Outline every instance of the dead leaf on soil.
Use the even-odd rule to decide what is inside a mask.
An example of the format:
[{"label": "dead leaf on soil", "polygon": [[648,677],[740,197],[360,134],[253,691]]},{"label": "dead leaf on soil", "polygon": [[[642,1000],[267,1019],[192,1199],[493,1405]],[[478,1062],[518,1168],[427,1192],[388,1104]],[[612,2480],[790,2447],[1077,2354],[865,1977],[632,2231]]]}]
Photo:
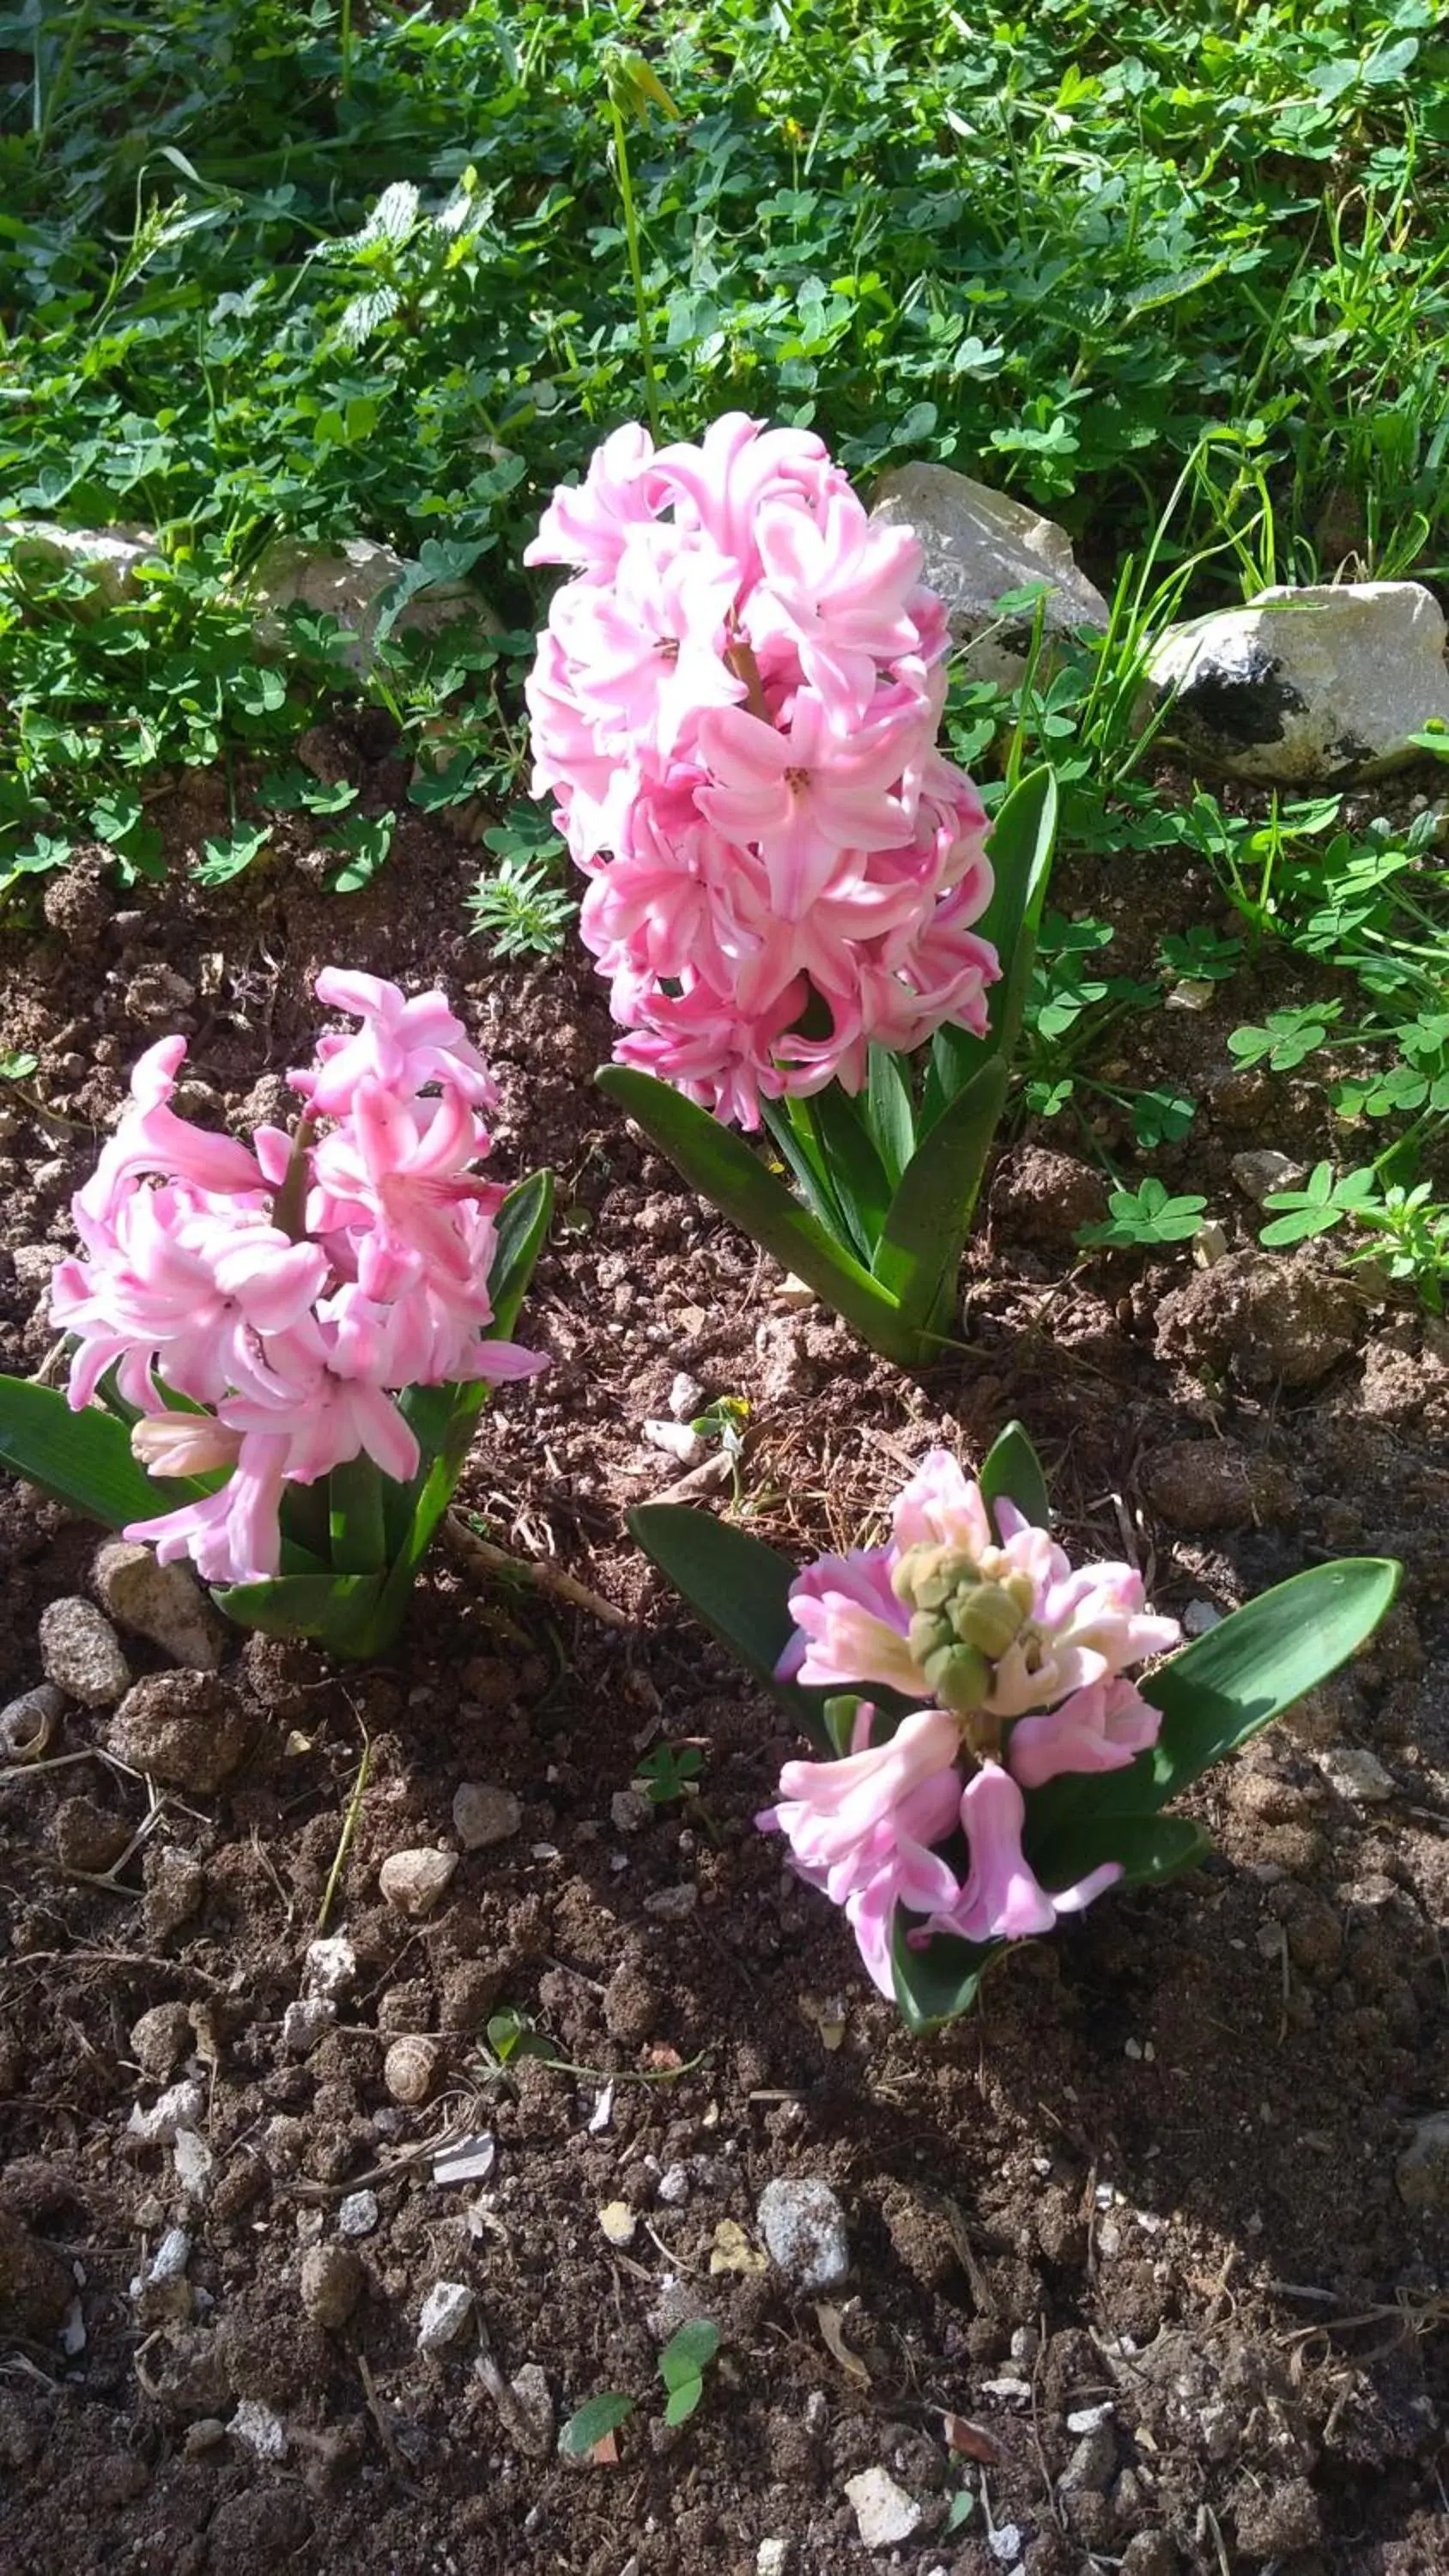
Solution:
[{"label": "dead leaf on soil", "polygon": [[871,2375],[864,2361],[846,2343],[839,2311],[826,2303],[816,2303],[815,2313],[822,2336],[830,2352],[848,2376],[859,2385],[869,2386]]},{"label": "dead leaf on soil", "polygon": [[982,2427],[956,2414],[948,2412],[943,2417],[943,2433],[949,2449],[959,2455],[989,2466],[1000,2466],[1004,2455],[994,2437]]}]

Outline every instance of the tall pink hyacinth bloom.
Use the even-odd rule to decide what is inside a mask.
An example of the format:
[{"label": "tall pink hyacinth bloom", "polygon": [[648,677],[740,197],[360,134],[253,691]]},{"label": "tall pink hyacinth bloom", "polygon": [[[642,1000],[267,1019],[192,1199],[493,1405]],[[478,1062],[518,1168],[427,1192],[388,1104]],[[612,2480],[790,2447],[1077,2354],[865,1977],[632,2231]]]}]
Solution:
[{"label": "tall pink hyacinth bloom", "polygon": [[580,927],[610,985],[619,1060],[655,1073],[722,1117],[757,1127],[763,1102],[866,1081],[870,1043],[909,1052],[948,1021],[980,1033],[998,957],[972,930],[992,896],[984,810],[971,782],[935,751],[948,633],[943,603],[921,583],[922,550],[911,532],[873,523],[813,432],[767,428],[736,412],[714,422],[699,445],[655,446],[637,423],[615,432],[592,459],[584,484],[555,494],[525,561],[567,565],[574,576],[556,593],[528,686],[537,794],[549,796],[576,863],[592,880]]},{"label": "tall pink hyacinth bloom", "polygon": [[[1127,1676],[1127,1668],[1177,1643],[1177,1623],[1148,1613],[1135,1569],[1108,1563],[1073,1568],[1062,1549],[1004,1500],[991,1505],[947,1451],[931,1451],[895,1499],[888,1544],[823,1557],[802,1570],[788,1595],[796,1629],[777,1666],[779,1677],[835,1693],[872,1686],[941,1705],[914,1708],[886,1744],[872,1746],[873,1709],[860,1706],[850,1756],[835,1762],[786,1764],[778,1803],[756,1821],[787,1836],[795,1868],[845,1911],[873,1982],[893,1993],[892,1951],[902,1908],[913,1946],[946,1933],[979,1945],[1048,1933],[1063,1915],[1079,1912],[1123,1873],[1110,1861],[1064,1889],[1044,1887],[1025,1857],[1026,1795],[1057,1778],[1120,1770],[1156,1741],[1161,1716]],[[963,1836],[968,1860],[961,1876],[940,1845],[954,1852]]]},{"label": "tall pink hyacinth bloom", "polygon": [[[85,1407],[113,1368],[118,1392],[143,1416],[132,1434],[136,1456],[158,1476],[226,1476],[219,1490],[132,1526],[126,1534],[154,1542],[162,1562],[186,1554],[212,1584],[265,1580],[280,1570],[285,1493],[360,1457],[397,1482],[416,1474],[420,1447],[396,1400],[408,1386],[524,1378],[545,1365],[542,1357],[494,1337],[488,1290],[502,1190],[475,1169],[489,1142],[480,1114],[496,1097],[488,1068],[440,991],[409,998],[388,980],[329,968],[317,979],[318,998],[361,1023],[320,1037],[314,1063],[291,1077],[307,1111],[296,1140],[263,1127],[250,1148],[192,1127],[170,1106],[186,1045],[172,1038],[147,1051],[133,1072],[130,1105],[73,1207],[84,1255],[58,1264],[51,1283],[53,1320],[75,1338],[68,1401]],[[300,1152],[300,1205],[288,1178]],[[177,1396],[205,1411],[178,1411]]]}]

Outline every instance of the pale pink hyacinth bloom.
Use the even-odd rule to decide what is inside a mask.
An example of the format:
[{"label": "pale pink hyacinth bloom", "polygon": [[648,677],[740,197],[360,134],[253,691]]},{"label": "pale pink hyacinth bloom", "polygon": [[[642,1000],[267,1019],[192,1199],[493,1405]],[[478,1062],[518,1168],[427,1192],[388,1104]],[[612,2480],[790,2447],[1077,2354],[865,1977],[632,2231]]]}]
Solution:
[{"label": "pale pink hyacinth bloom", "polygon": [[830,1762],[789,1762],[782,1769],[779,1800],[755,1820],[762,1830],[779,1830],[787,1839],[795,1869],[845,1910],[872,1978],[886,1995],[891,1992],[890,1939],[897,1905],[928,1914],[953,1901],[958,1889],[953,1872],[928,1847],[949,1831],[960,1807],[959,1730],[943,1712],[925,1709],[906,1716],[887,1743],[870,1745],[874,1709],[866,1702],[856,1713],[850,1754]]},{"label": "pale pink hyacinth bloom", "polygon": [[787,1652],[792,1677],[809,1686],[838,1689],[855,1684],[888,1686],[910,1696],[928,1696],[929,1686],[908,1645],[911,1610],[891,1589],[891,1578],[908,1548],[947,1547],[980,1566],[988,1580],[1025,1575],[1031,1586],[1031,1604],[1019,1636],[997,1656],[982,1708],[987,1715],[1005,1719],[1049,1707],[1177,1644],[1178,1623],[1147,1612],[1140,1574],[1122,1563],[1097,1563],[1074,1569],[1062,1549],[1006,1500],[996,1503],[999,1543],[979,1487],[948,1452],[929,1453],[895,1501],[890,1545],[806,1568],[789,1595],[798,1633]]},{"label": "pale pink hyacinth bloom", "polygon": [[593,457],[584,484],[557,492],[525,560],[566,564],[575,576],[556,593],[527,688],[538,795],[549,797],[576,864],[592,879],[580,927],[610,984],[619,1059],[673,1083],[717,1115],[754,1128],[771,1100],[865,1082],[871,1042],[907,1052],[948,1021],[980,1033],[1000,961],[972,928],[992,897],[984,808],[970,781],[935,750],[949,637],[943,603],[920,583],[921,548],[910,532],[873,523],[813,432],[763,426],[736,412],[713,423],[700,442],[657,449],[639,424],[616,431]]},{"label": "pale pink hyacinth bloom", "polygon": [[1008,1758],[1012,1776],[1026,1788],[1035,1788],[1064,1773],[1091,1774],[1121,1769],[1155,1743],[1160,1727],[1160,1714],[1125,1677],[1116,1676],[1076,1690],[1050,1711],[1020,1717],[1011,1728]]},{"label": "pale pink hyacinth bloom", "polygon": [[[289,1484],[308,1484],[361,1456],[398,1482],[416,1474],[420,1447],[396,1400],[411,1385],[519,1379],[546,1365],[541,1356],[490,1335],[494,1220],[505,1193],[475,1170],[489,1140],[479,1115],[496,1097],[488,1068],[440,991],[412,997],[378,977],[327,970],[317,980],[318,997],[362,1022],[354,1033],[324,1032],[313,1064],[292,1077],[308,1111],[297,1140],[264,1126],[248,1148],[192,1127],[170,1107],[186,1044],[177,1037],[148,1050],[132,1073],[131,1103],[73,1208],[85,1253],[59,1264],[52,1279],[52,1317],[75,1338],[68,1401],[80,1410],[114,1367],[118,1392],[143,1415],[133,1433],[134,1454],[158,1476],[228,1476],[220,1490],[131,1526],[126,1535],[152,1540],[162,1561],[188,1554],[210,1583],[242,1583],[276,1575],[281,1561],[280,1510]],[[295,1152],[303,1154],[304,1239],[276,1220]],[[179,1412],[175,1397],[207,1410]]]},{"label": "pale pink hyacinth bloom", "polygon": [[1029,1937],[1053,1930],[1059,1915],[1080,1912],[1123,1874],[1120,1863],[1103,1864],[1075,1885],[1054,1894],[1045,1891],[1024,1857],[1021,1840],[1025,1819],[1025,1802],[1019,1784],[998,1763],[985,1762],[967,1784],[960,1801],[960,1822],[970,1848],[970,1869],[950,1905],[936,1910],[917,1936],[919,1940],[941,1931],[976,1943]]}]

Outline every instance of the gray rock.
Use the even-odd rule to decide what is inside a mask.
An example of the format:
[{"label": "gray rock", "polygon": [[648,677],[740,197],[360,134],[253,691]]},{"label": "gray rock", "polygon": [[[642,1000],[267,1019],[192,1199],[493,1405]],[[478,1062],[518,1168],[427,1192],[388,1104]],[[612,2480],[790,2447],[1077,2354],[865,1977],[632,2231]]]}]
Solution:
[{"label": "gray rock", "polygon": [[466,1850],[485,1848],[509,1840],[520,1830],[523,1814],[521,1802],[513,1792],[499,1787],[465,1780],[456,1791],[452,1803],[452,1825]]},{"label": "gray rock", "polygon": [[545,2371],[538,2363],[526,2363],[509,2382],[510,2393],[515,2402],[520,2433],[526,2428],[528,2449],[538,2457],[552,2452],[556,2430],[556,2409]]},{"label": "gray rock", "polygon": [[376,2194],[368,2188],[346,2195],[340,2202],[337,2215],[338,2232],[345,2238],[360,2238],[375,2232],[380,2220],[380,2205]]},{"label": "gray rock", "polygon": [[658,1919],[669,1921],[682,1921],[694,1913],[698,1903],[698,1888],[695,1882],[687,1881],[660,1890],[645,1898],[643,1904],[644,1912]]},{"label": "gray rock", "polygon": [[362,2296],[367,2278],[361,2258],[350,2244],[331,2241],[310,2247],[303,2257],[300,2274],[300,2299],[305,2313],[312,2322],[328,2331],[338,2331],[348,2323]]},{"label": "gray rock", "polygon": [[131,1674],[113,1627],[94,1604],[78,1596],[51,1601],[40,1618],[39,1639],[42,1665],[48,1681],[71,1698],[90,1708],[113,1708],[131,1688]]},{"label": "gray rock", "polygon": [[236,2407],[228,2427],[232,2438],[241,2442],[260,2460],[278,2461],[285,2457],[289,2442],[286,2426],[274,2410],[258,2399],[244,2398]]},{"label": "gray rock", "polygon": [[1430,591],[1411,581],[1266,589],[1244,608],[1221,611],[1168,630],[1149,654],[1145,677],[1158,702],[1175,691],[1163,729],[1205,767],[1265,784],[1342,784],[1381,776],[1420,758],[1410,737],[1432,721],[1449,724],[1449,674],[1444,666],[1445,620]]},{"label": "gray rock", "polygon": [[1085,2434],[1078,2440],[1059,2480],[1060,2491],[1069,2494],[1103,2491],[1109,2483],[1117,2464],[1116,2441],[1110,2426],[1103,2424]]},{"label": "gray rock", "polygon": [[1146,2530],[1138,2533],[1128,2542],[1120,2563],[1121,2576],[1177,2576],[1181,2564],[1178,2552],[1169,2535],[1163,2530]]},{"label": "gray rock", "polygon": [[419,1920],[431,1913],[450,1884],[458,1866],[458,1853],[431,1847],[402,1849],[386,1857],[379,1872],[380,1891],[389,1905],[410,1919]]},{"label": "gray rock", "polygon": [[1033,615],[1018,610],[998,619],[995,603],[1005,595],[1033,587],[1045,591],[1044,637],[1059,641],[1081,630],[1104,633],[1111,615],[1106,600],[1079,569],[1064,530],[1018,501],[949,468],[914,462],[885,476],[877,488],[872,515],[892,525],[909,526],[920,539],[925,552],[924,579],[944,598],[954,639],[971,644],[964,661],[969,675],[1012,686],[1021,680],[1032,631]]},{"label": "gray rock", "polygon": [[[292,605],[335,616],[352,637],[339,659],[352,671],[364,674],[374,663],[380,630],[384,632],[388,595],[411,567],[388,545],[358,536],[333,548],[290,537],[279,539],[265,551],[252,580],[258,611],[255,631],[258,641],[272,649],[284,642],[286,630],[278,613]],[[496,630],[499,622],[479,593],[460,580],[432,585],[408,599],[393,621],[392,632],[433,634],[462,616]]]},{"label": "gray rock", "polygon": [[144,1929],[151,1940],[162,1940],[199,1912],[205,1897],[206,1884],[204,1868],[194,1853],[153,1840],[146,1848],[143,1865],[146,1893],[143,1910]]},{"label": "gray rock", "polygon": [[46,577],[72,570],[83,572],[92,586],[91,613],[137,594],[140,566],[160,560],[159,541],[146,529],[129,524],[98,530],[68,528],[49,521],[21,519],[0,528],[0,537],[18,571]]},{"label": "gray rock", "polygon": [[1230,1168],[1235,1185],[1254,1204],[1262,1208],[1270,1194],[1298,1188],[1306,1176],[1306,1166],[1273,1148],[1244,1151],[1232,1158]]},{"label": "gray rock", "polygon": [[1422,2216],[1449,2210],[1449,2111],[1439,2111],[1416,2121],[1410,2143],[1396,2163],[1395,2174],[1399,2195],[1409,2209]]},{"label": "gray rock", "polygon": [[199,1794],[212,1794],[240,1767],[252,1745],[254,1726],[249,1713],[231,1687],[215,1675],[195,1670],[147,1675],[128,1691],[107,1732],[108,1751],[135,1769],[153,1777],[164,1786]]},{"label": "gray rock", "polygon": [[417,2336],[417,2348],[420,2353],[434,2355],[450,2350],[459,2343],[472,2322],[476,2302],[474,2292],[468,2285],[445,2281],[435,2283],[426,2295],[420,2315]]},{"label": "gray rock", "polygon": [[0,1711],[0,1760],[39,1752],[64,1717],[65,1695],[51,1683],[41,1683],[12,1699]]},{"label": "gray rock", "polygon": [[766,2185],[757,2205],[757,2222],[771,2260],[796,2290],[815,2295],[841,2286],[851,2269],[846,2215],[834,2191],[823,2180],[811,2178],[777,2178]]},{"label": "gray rock", "polygon": [[923,2508],[881,2467],[871,2467],[846,2481],[844,2491],[854,2511],[861,2544],[870,2551],[892,2547],[910,2538],[923,2519]]},{"label": "gray rock", "polygon": [[163,2084],[182,2057],[188,2052],[192,2037],[192,2025],[186,2007],[177,2000],[153,2006],[142,2014],[131,2028],[128,2045],[136,2063],[147,2077]]},{"label": "gray rock", "polygon": [[212,1673],[220,1666],[227,1633],[188,1567],[180,1562],[160,1565],[150,1547],[115,1538],[103,1544],[94,1561],[92,1579],[102,1604],[119,1626],[152,1641],[178,1665]]},{"label": "gray rock", "polygon": [[1397,1794],[1397,1784],[1383,1763],[1369,1749],[1341,1742],[1326,1748],[1320,1757],[1323,1769],[1332,1787],[1348,1800],[1361,1805],[1386,1803]]}]

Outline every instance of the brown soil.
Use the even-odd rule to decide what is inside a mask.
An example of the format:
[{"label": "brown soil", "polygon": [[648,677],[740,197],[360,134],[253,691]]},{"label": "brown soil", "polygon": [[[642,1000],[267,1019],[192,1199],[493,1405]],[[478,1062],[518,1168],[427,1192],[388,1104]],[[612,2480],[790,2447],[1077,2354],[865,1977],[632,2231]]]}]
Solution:
[{"label": "brown soil", "polygon": [[[1206,1191],[1233,1249],[1216,1272],[1175,1256],[1078,1264],[1069,1240],[1096,1186],[1054,1128],[1012,1146],[966,1280],[971,1355],[916,1384],[873,1362],[828,1320],[780,1311],[777,1276],[641,1150],[588,1085],[609,1044],[599,993],[582,967],[491,971],[458,927],[470,858],[414,821],[368,896],[327,900],[298,851],[213,898],[144,888],[121,910],[84,876],[54,908],[59,927],[5,956],[6,1045],[33,1047],[41,1070],[3,1114],[2,1364],[32,1370],[45,1356],[44,1275],[131,1058],[162,1027],[191,1025],[194,1113],[219,1123],[307,1048],[310,977],[330,958],[449,988],[503,1075],[498,1169],[556,1166],[562,1213],[525,1321],[554,1367],[488,1415],[462,1499],[507,1547],[571,1570],[626,1615],[617,1628],[527,1588],[492,1593],[444,1551],[421,1584],[404,1650],[386,1667],[337,1671],[309,1652],[248,1644],[229,1668],[255,1708],[257,1750],[220,1793],[169,1791],[144,1846],[103,1888],[61,1862],[142,1822],[145,1786],[97,1756],[103,1721],[73,1710],[41,1767],[1,1774],[0,2135],[0,2565],[8,2576],[242,2576],[282,2567],[334,2576],[751,2576],[762,2540],[787,2541],[789,2576],[904,2570],[1418,2576],[1449,2568],[1441,2453],[1449,2158],[1407,2199],[1398,2172],[1416,2120],[1449,2109],[1449,1972],[1444,1953],[1449,1712],[1442,1653],[1449,1339],[1359,1275],[1260,1254],[1227,1163],[1249,1145],[1312,1150],[1293,1086],[1233,1069],[1222,1040],[1244,1008],[1156,1017],[1207,1109],[1163,1172]],[[779,1715],[697,1631],[623,1536],[620,1514],[680,1472],[639,1438],[679,1371],[752,1405],[742,1491],[752,1525],[799,1555],[856,1537],[932,1439],[972,1456],[1013,1413],[1031,1422],[1077,1542],[1137,1554],[1159,1606],[1228,1605],[1320,1556],[1359,1548],[1403,1557],[1405,1596],[1370,1653],[1203,1794],[1218,1856],[1163,1892],[1102,1901],[1081,1925],[1020,1950],[973,2019],[925,2043],[906,2038],[863,1980],[844,1929],[753,1828],[787,1746]],[[0,1698],[37,1681],[39,1612],[85,1586],[96,1534],[13,1486],[3,1498]],[[759,2191],[774,2176],[824,2177],[845,2205],[854,2272],[822,2305],[753,2263]],[[520,1830],[463,1858],[436,1911],[412,1923],[381,1900],[378,1867],[396,1849],[453,1842],[451,1799],[465,1778],[517,1793]],[[359,1960],[336,2026],[303,2056],[283,2047],[366,1737],[371,1763],[330,1922]],[[559,2420],[601,2389],[639,2397],[612,2464],[561,2460],[509,2387],[535,2364]],[[127,2132],[134,2106],[194,2075],[213,2169],[189,2200],[167,2149]],[[1058,897],[1116,905],[1140,936],[1201,909],[1202,891],[1129,862]],[[655,2356],[675,2323],[707,2314],[723,2339],[694,2420],[666,2430]],[[844,2482],[880,2466],[924,2509],[895,2558],[862,2546]],[[489,2353],[418,2354],[419,2308],[438,2280],[473,2287]],[[687,1741],[704,1754],[698,1797],[613,1811],[647,1746]],[[523,2012],[560,2062],[490,2061],[488,2016]],[[359,2188],[379,2203],[357,2267],[314,2260]],[[493,2170],[462,2185],[432,2179],[438,2140],[488,2131]],[[1375,1752],[1391,1794],[1366,1806],[1334,1782],[1337,1745]],[[192,2239],[183,2288],[132,2289],[168,2228]],[[170,803],[178,859],[215,825],[204,781]],[[410,2035],[426,2101],[390,2097],[383,2053]],[[639,2216],[631,2244],[610,2244],[598,2212],[621,2200]]]}]

